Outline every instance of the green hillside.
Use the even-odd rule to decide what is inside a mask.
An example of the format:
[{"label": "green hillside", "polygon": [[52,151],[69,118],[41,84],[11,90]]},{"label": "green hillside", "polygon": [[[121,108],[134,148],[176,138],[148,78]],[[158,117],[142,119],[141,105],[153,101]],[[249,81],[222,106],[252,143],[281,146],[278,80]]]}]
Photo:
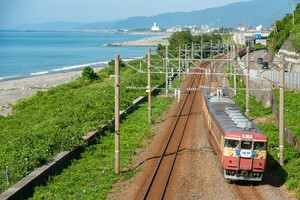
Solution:
[{"label": "green hillside", "polygon": [[274,29],[268,38],[269,40],[268,45],[274,52],[278,52],[285,40],[287,40],[290,35],[293,34],[295,35],[295,39],[292,41],[293,47],[296,52],[300,52],[300,4],[298,4],[296,8],[294,14],[294,18],[292,14],[287,14],[283,19],[276,21],[274,25],[273,26]]}]

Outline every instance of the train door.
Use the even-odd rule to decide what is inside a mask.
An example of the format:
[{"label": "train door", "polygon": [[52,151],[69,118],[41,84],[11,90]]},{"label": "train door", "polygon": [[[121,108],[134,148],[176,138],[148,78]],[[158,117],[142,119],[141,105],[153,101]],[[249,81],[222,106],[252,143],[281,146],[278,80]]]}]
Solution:
[{"label": "train door", "polygon": [[249,140],[241,140],[240,147],[240,149],[238,153],[240,154],[239,159],[239,163],[240,169],[249,170],[251,170],[252,169],[253,157],[252,158],[253,141]]}]

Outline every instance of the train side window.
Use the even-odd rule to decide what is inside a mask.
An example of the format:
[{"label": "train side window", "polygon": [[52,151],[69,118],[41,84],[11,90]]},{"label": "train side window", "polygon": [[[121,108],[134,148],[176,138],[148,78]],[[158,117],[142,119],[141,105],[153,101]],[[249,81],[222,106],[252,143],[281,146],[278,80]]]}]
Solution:
[{"label": "train side window", "polygon": [[252,141],[241,141],[241,149],[252,149]]},{"label": "train side window", "polygon": [[225,146],[226,147],[233,148],[237,148],[239,144],[239,140],[237,140],[225,139],[224,147]]},{"label": "train side window", "polygon": [[254,150],[266,150],[266,145],[267,147],[266,143],[267,142],[254,142]]}]

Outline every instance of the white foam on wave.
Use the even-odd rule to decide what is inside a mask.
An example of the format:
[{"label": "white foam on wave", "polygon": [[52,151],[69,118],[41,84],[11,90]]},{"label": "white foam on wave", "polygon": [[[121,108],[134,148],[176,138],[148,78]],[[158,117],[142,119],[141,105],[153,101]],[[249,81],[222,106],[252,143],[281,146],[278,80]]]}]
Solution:
[{"label": "white foam on wave", "polygon": [[46,75],[44,74],[57,73],[67,71],[78,70],[83,68],[87,66],[88,66],[92,67],[90,68],[103,67],[108,65],[108,61],[103,61],[99,62],[89,63],[84,64],[69,66],[64,67],[60,68],[56,68],[52,70],[43,71],[39,72],[35,72],[31,73],[28,75],[18,75],[12,76],[0,77],[0,81],[3,81],[16,79],[28,77],[33,76]]},{"label": "white foam on wave", "polygon": [[10,76],[0,77],[0,82],[2,80],[6,80],[15,79],[21,77],[20,75],[16,75],[14,76]]},{"label": "white foam on wave", "polygon": [[50,71],[42,71],[40,72],[30,73],[31,76],[42,75],[50,73]]},{"label": "white foam on wave", "polygon": [[87,63],[88,64],[75,65],[66,67],[58,68],[52,70],[53,72],[66,71],[77,69],[83,68],[87,66],[94,67],[103,66],[109,63],[107,62],[109,61],[103,61],[103,62]]}]

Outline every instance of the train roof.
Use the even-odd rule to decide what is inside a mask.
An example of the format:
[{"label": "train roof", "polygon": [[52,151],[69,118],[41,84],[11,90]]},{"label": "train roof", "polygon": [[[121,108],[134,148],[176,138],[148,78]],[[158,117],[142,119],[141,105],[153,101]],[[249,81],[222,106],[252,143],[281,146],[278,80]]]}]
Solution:
[{"label": "train roof", "polygon": [[216,92],[208,93],[211,91],[204,91],[204,97],[208,108],[210,112],[213,117],[217,122],[225,135],[226,136],[230,137],[243,138],[260,139],[264,140],[267,139],[266,135],[259,129],[254,125],[252,121],[247,118],[238,108],[234,102],[229,95],[225,88],[221,88],[216,90]]}]

